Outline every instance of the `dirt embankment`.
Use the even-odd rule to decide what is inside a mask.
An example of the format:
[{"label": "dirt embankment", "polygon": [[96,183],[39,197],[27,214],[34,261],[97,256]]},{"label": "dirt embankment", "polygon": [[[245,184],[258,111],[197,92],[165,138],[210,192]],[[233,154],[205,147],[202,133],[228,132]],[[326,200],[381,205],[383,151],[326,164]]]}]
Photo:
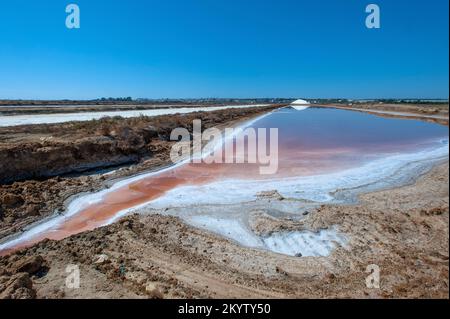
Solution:
[{"label": "dirt embankment", "polygon": [[371,103],[356,103],[354,104],[339,104],[321,105],[321,107],[327,107],[347,109],[357,111],[361,111],[374,114],[379,116],[400,118],[409,119],[419,119],[425,121],[436,123],[449,126],[449,104],[405,104]]},{"label": "dirt embankment", "polygon": [[[179,126],[190,130],[194,119],[202,119],[202,129],[223,125],[255,116],[279,107],[275,106],[240,109],[232,109],[209,112],[199,112],[179,115],[131,118],[108,118],[85,122],[75,122],[47,125],[36,125],[0,128],[0,238],[16,233],[26,226],[64,208],[64,203],[70,196],[83,192],[98,190],[110,180],[134,174],[144,170],[155,169],[170,164],[170,147],[175,142],[169,141],[171,130]],[[107,175],[98,174],[72,175],[94,169],[98,170],[121,164],[127,166]]]},{"label": "dirt embankment", "polygon": [[[291,257],[239,246],[232,242],[184,224],[177,218],[158,215],[132,215],[111,225],[67,238],[61,241],[46,241],[6,257],[0,257],[0,298],[32,297],[43,298],[234,298],[415,298],[448,298],[449,269],[448,222],[448,162],[432,170],[414,185],[363,195],[360,204],[353,206],[325,205],[309,213],[298,227],[314,230],[336,227],[349,238],[348,248],[337,248],[329,257]],[[80,270],[80,288],[75,290],[65,285],[67,265],[77,265]],[[366,280],[369,274],[366,270],[369,265],[377,265],[380,271],[379,288],[366,286]]]}]

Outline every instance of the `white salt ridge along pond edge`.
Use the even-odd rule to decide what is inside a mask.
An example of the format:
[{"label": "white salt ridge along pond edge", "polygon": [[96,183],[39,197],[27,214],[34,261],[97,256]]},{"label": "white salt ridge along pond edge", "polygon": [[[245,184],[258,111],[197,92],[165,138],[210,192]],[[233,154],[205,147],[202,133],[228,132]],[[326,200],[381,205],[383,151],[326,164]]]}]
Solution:
[{"label": "white salt ridge along pond edge", "polygon": [[203,205],[225,205],[231,203],[249,202],[255,199],[257,193],[276,189],[284,198],[312,201],[317,203],[338,202],[332,194],[337,190],[348,189],[355,189],[379,182],[391,177],[396,173],[403,169],[402,174],[414,175],[418,168],[426,162],[431,162],[442,159],[448,158],[448,139],[435,141],[435,147],[415,152],[386,156],[367,163],[359,167],[322,175],[254,180],[247,180],[229,179],[218,181],[203,185],[183,186],[170,190],[163,196],[151,201],[152,208],[159,209],[174,207],[185,207]]},{"label": "white salt ridge along pond edge", "polygon": [[263,106],[267,106],[270,104],[257,104],[253,105],[239,105],[221,106],[199,107],[167,108],[144,110],[122,111],[89,112],[71,113],[42,114],[24,115],[0,116],[0,127],[34,124],[48,124],[61,123],[73,121],[86,121],[108,117],[120,116],[126,118],[138,117],[141,115],[148,116],[169,115],[178,113],[183,114],[200,111],[214,111],[226,109],[259,107]]},{"label": "white salt ridge along pond edge", "polygon": [[296,231],[280,232],[274,233],[262,239],[265,246],[268,250],[287,255],[301,257],[328,256],[333,250],[339,246],[346,247],[347,241],[344,235],[340,234],[334,229],[326,229],[318,231],[317,233],[309,231]]},{"label": "white salt ridge along pond edge", "polygon": [[203,215],[185,219],[188,223],[199,228],[211,231],[236,242],[245,247],[265,249],[274,252],[291,256],[305,257],[312,256],[327,256],[338,246],[346,247],[347,239],[336,231],[336,229],[326,229],[318,231],[317,233],[309,231],[297,231],[275,232],[267,236],[259,237],[249,230],[241,223],[237,220],[211,217]]}]

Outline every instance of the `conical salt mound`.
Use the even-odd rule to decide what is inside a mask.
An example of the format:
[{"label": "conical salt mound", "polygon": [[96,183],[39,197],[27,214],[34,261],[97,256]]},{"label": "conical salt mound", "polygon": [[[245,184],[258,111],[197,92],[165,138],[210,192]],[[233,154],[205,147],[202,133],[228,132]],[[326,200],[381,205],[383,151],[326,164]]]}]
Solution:
[{"label": "conical salt mound", "polygon": [[292,102],[291,104],[294,105],[307,105],[311,104],[307,101],[302,99],[298,99],[298,100]]}]

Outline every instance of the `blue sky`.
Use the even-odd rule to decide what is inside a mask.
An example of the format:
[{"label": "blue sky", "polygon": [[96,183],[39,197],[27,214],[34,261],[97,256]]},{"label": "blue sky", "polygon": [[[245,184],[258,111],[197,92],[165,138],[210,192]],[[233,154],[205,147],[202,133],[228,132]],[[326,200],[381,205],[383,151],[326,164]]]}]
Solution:
[{"label": "blue sky", "polygon": [[[448,0],[367,0],[320,0],[316,1],[286,0],[130,0],[126,1],[108,0],[48,0],[30,1],[1,1],[0,6],[0,98],[71,99],[87,99],[105,96],[124,96],[158,98],[223,97],[268,97],[427,98],[447,98],[449,81]],[[65,27],[65,7],[70,3],[78,4],[81,11],[81,29],[71,31]],[[365,6],[370,3],[379,4],[381,11],[381,29],[366,29],[365,24]]]}]

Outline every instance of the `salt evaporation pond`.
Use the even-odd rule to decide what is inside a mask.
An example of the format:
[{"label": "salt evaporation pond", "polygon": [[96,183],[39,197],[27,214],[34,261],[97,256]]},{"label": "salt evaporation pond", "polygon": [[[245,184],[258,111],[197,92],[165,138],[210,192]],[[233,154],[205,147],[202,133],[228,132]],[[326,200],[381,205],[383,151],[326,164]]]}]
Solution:
[{"label": "salt evaporation pond", "polygon": [[88,121],[105,117],[113,117],[118,116],[126,118],[138,117],[142,115],[151,117],[153,116],[177,114],[177,113],[182,114],[200,111],[214,111],[233,108],[248,108],[260,106],[264,105],[240,105],[218,106],[190,107],[168,108],[141,110],[115,111],[84,112],[74,113],[33,114],[31,115],[4,115],[2,116],[0,111],[0,127],[36,124],[51,124],[68,122],[73,121]]},{"label": "salt evaporation pond", "polygon": [[180,163],[170,168],[129,178],[116,183],[111,188],[77,198],[69,204],[65,214],[30,229],[14,239],[0,245],[0,252],[30,245],[46,238],[59,239],[107,224],[130,212],[151,213],[163,211],[167,214],[179,216],[192,225],[220,234],[245,246],[269,250],[289,255],[316,256],[327,256],[337,245],[346,246],[345,234],[340,234],[335,228],[319,232],[297,231],[258,236],[248,228],[248,212],[245,207],[251,207],[260,193],[275,190],[286,199],[292,201],[299,216],[302,203],[343,203],[352,201],[357,193],[408,183],[435,164],[448,159],[448,127],[420,121],[388,118],[353,111],[319,108],[283,108],[265,115],[242,126],[257,128],[279,128],[279,168],[275,175],[259,175],[260,164],[204,164]]}]

